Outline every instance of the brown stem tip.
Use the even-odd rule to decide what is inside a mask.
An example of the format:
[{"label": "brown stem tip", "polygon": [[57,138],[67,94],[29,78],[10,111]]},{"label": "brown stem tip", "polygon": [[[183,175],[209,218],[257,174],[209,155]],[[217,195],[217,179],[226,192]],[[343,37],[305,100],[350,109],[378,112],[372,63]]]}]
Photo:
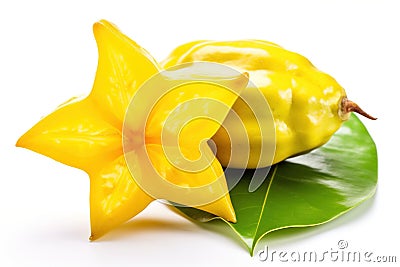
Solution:
[{"label": "brown stem tip", "polygon": [[357,104],[352,101],[347,99],[347,97],[345,97],[342,99],[341,108],[342,114],[347,114],[351,112],[355,112],[367,118],[373,120],[375,120],[378,119],[370,115],[360,108]]}]

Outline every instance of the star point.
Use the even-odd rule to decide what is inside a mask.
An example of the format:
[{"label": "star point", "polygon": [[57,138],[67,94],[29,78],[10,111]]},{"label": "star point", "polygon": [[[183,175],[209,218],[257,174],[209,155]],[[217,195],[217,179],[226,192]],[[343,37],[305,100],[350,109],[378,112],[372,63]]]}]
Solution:
[{"label": "star point", "polygon": [[[123,34],[112,23],[102,20],[94,24],[93,29],[99,52],[98,66],[92,91],[86,98],[68,102],[40,121],[19,139],[16,145],[38,152],[70,166],[82,169],[88,173],[90,178],[90,195],[91,241],[96,240],[109,231],[137,215],[153,201],[163,196],[152,195],[145,191],[137,181],[148,179],[147,174],[156,172],[171,184],[179,187],[185,184],[189,189],[214,183],[214,189],[222,192],[219,198],[195,207],[222,217],[229,221],[236,222],[235,213],[231,203],[222,167],[209,148],[204,147],[209,165],[202,170],[195,172],[185,171],[177,167],[177,162],[170,162],[161,143],[163,129],[171,136],[177,132],[162,127],[168,119],[179,124],[181,120],[190,118],[190,113],[174,114],[176,107],[194,99],[201,97],[223,103],[227,107],[222,110],[215,104],[203,102],[198,108],[218,115],[222,120],[239,95],[221,91],[221,86],[203,83],[200,92],[198,85],[191,84],[178,88],[174,94],[167,95],[154,106],[150,114],[135,114],[134,119],[146,132],[137,137],[145,143],[134,144],[128,148],[134,162],[129,163],[141,177],[135,177],[131,167],[127,166],[127,158],[124,154],[123,141],[123,127],[130,127],[124,124],[125,115],[132,100],[141,86],[151,77],[161,71],[159,66],[149,53]],[[194,154],[201,141],[211,137],[218,129],[218,124],[205,121],[194,123],[182,132],[182,148],[189,157]],[[231,82],[238,92],[246,86],[248,77],[244,75]],[[144,156],[138,152],[141,148],[146,153],[154,171],[145,170],[142,163]],[[183,205],[191,204],[190,196],[180,198]],[[129,135],[140,135],[133,130]]]}]

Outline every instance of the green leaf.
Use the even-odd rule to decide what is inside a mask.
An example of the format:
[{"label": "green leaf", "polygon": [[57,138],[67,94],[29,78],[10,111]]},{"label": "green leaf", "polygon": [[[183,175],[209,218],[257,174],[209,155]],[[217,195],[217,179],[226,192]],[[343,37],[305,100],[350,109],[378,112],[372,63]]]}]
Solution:
[{"label": "green leaf", "polygon": [[[248,189],[254,170],[247,170],[243,178],[230,192],[231,199],[237,215],[237,223],[226,222],[244,242],[252,255],[257,242],[268,233],[285,228],[314,226],[328,222],[357,206],[374,194],[377,182],[377,155],[375,145],[362,122],[353,114],[348,121],[338,130],[327,144],[307,154],[290,159],[272,166],[267,178],[255,192],[250,193]],[[182,213],[195,220],[204,222],[220,218],[208,213],[188,207],[177,207]]]}]

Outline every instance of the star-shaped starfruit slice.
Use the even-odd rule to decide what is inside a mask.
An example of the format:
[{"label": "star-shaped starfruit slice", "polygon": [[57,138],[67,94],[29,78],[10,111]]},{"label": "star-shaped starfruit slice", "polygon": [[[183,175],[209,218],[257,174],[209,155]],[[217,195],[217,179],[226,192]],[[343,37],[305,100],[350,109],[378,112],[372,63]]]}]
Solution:
[{"label": "star-shaped starfruit slice", "polygon": [[62,163],[84,170],[90,176],[90,200],[91,240],[96,239],[140,213],[150,203],[156,199],[163,199],[179,204],[195,207],[235,222],[235,213],[231,203],[223,171],[221,166],[206,142],[217,130],[248,80],[246,75],[223,77],[220,82],[203,81],[204,75],[196,75],[196,69],[193,65],[163,72],[150,54],[122,33],[111,23],[103,20],[94,24],[94,32],[99,54],[98,66],[92,91],[86,98],[74,99],[60,106],[52,113],[37,123],[17,141],[17,145],[42,154]]}]

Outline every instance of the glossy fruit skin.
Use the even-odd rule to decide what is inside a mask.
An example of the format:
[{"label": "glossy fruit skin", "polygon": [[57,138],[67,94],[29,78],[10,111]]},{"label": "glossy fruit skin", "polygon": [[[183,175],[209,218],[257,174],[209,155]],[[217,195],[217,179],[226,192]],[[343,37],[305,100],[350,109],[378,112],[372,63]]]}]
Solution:
[{"label": "glossy fruit skin", "polygon": [[[231,107],[248,82],[248,77],[244,75],[229,77],[215,77],[236,93],[228,95],[212,83],[203,84],[201,93],[191,85],[192,80],[191,74],[198,75],[195,68],[191,67],[186,76],[181,76],[174,81],[188,86],[182,86],[162,98],[154,105],[151,113],[143,112],[134,114],[134,124],[127,123],[126,115],[132,99],[143,83],[162,69],[147,51],[121,32],[116,26],[105,20],[94,23],[93,30],[98,48],[99,58],[93,89],[87,97],[73,98],[60,106],[53,112],[42,119],[18,139],[16,146],[26,148],[65,164],[85,171],[90,176],[90,202],[91,240],[95,240],[121,224],[136,216],[159,196],[150,194],[139,185],[127,163],[127,154],[133,155],[145,149],[148,154],[130,162],[131,166],[143,167],[142,159],[147,158],[152,162],[151,173],[155,170],[169,183],[190,189],[199,187],[210,188],[207,193],[221,192],[226,194],[211,202],[190,205],[194,199],[193,195],[181,194],[183,205],[192,206],[218,216],[232,222],[236,222],[236,216],[230,198],[222,167],[209,148],[203,145],[202,150],[196,149],[202,139],[210,139],[219,128],[219,124],[197,121],[203,127],[199,130],[195,123],[189,124],[179,136],[179,147],[186,158],[197,159],[200,152],[211,151],[206,154],[209,165],[205,168],[197,171],[188,172],[178,168],[165,156],[161,136],[162,132],[175,137],[176,133],[170,125],[182,125],[181,119],[190,118],[196,110],[190,109],[190,100],[201,98],[217,101]],[[197,107],[205,114],[223,116],[217,121],[222,121],[228,113],[228,109],[220,110],[218,105],[205,104]],[[189,110],[184,117],[174,116],[169,125],[164,122],[179,104]],[[141,101],[136,107],[142,111],[148,103]],[[149,170],[141,169],[141,175],[145,178],[149,177]],[[158,92],[147,92],[146,97],[154,94],[158,97]],[[129,147],[125,145],[131,141],[133,145]],[[133,141],[140,138],[143,143]],[[164,87],[160,83],[156,88]]]},{"label": "glossy fruit skin", "polygon": [[[326,143],[341,125],[343,121],[348,119],[348,114],[341,114],[341,102],[346,96],[345,90],[329,75],[316,69],[309,60],[300,54],[289,51],[273,43],[259,40],[239,40],[237,41],[194,41],[178,47],[161,63],[164,68],[188,62],[203,61],[215,62],[228,65],[241,71],[249,73],[251,83],[247,87],[242,94],[250,96],[260,89],[267,102],[272,113],[275,129],[275,140],[268,136],[260,136],[260,127],[266,127],[261,118],[260,126],[248,109],[244,108],[244,102],[240,99],[234,104],[233,109],[239,116],[249,134],[250,152],[250,158],[229,163],[231,152],[231,145],[228,134],[222,128],[212,137],[217,146],[217,156],[223,166],[238,168],[256,168],[269,166],[292,156],[305,153]],[[276,145],[275,153],[272,160],[267,158],[260,158],[261,144],[270,144],[274,141]],[[229,115],[226,120],[230,119]]]}]

